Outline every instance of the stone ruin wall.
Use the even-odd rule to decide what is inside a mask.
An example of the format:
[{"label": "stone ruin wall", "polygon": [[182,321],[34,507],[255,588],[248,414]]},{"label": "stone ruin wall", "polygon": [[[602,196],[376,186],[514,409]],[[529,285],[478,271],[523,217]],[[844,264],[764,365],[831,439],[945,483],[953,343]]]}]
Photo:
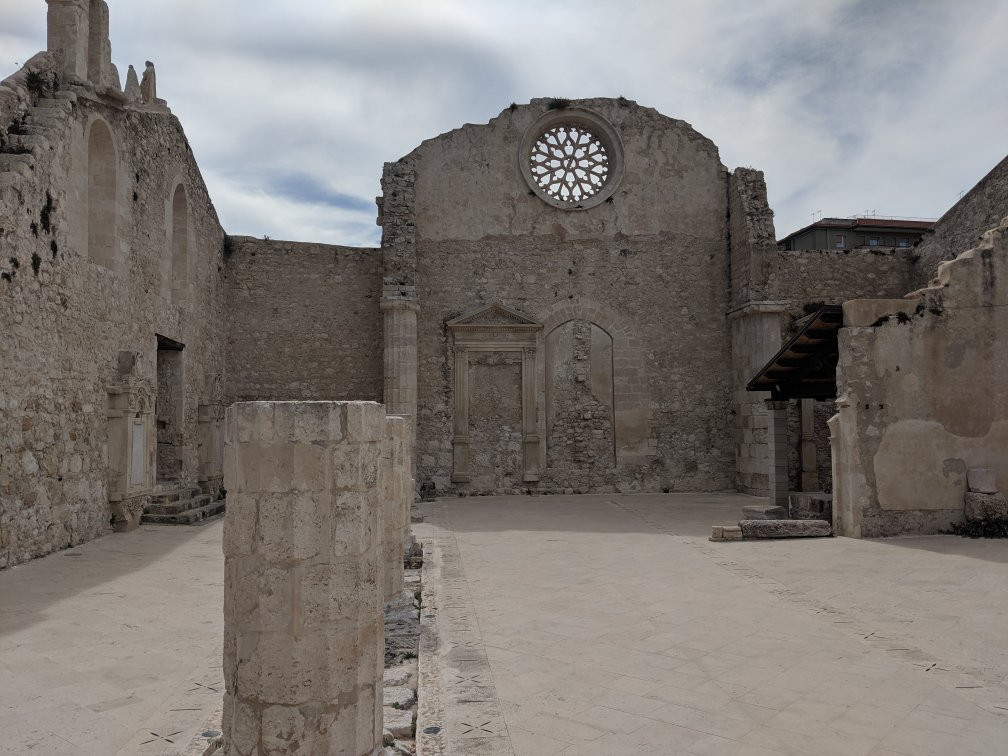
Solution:
[{"label": "stone ruin wall", "polygon": [[226,331],[226,402],[261,400],[382,400],[382,319],[379,307],[381,287],[381,250],[257,239],[249,237],[230,237],[225,265]]},{"label": "stone ruin wall", "polygon": [[[626,174],[611,201],[585,211],[558,210],[533,195],[521,174],[518,155],[524,131],[550,108],[545,99],[508,109],[485,126],[469,125],[426,142],[405,159],[390,166],[393,176],[414,177],[413,224],[398,222],[397,227],[415,231],[415,281],[420,310],[418,329],[418,483],[432,479],[440,492],[451,489],[454,349],[446,322],[497,301],[539,322],[588,320],[612,335],[615,353],[634,339],[636,354],[613,359],[616,406],[639,398],[646,404],[637,455],[624,455],[613,484],[596,483],[586,456],[577,473],[569,466],[557,477],[546,464],[540,488],[717,490],[731,487],[733,466],[729,420],[729,384],[723,367],[731,357],[723,320],[728,307],[727,178],[715,146],[687,125],[625,100],[595,99],[573,103],[599,113],[615,126],[623,141]],[[623,379],[635,369],[647,377],[642,389],[630,388]],[[594,436],[595,397],[584,406]],[[383,204],[386,214],[392,204],[388,190]]]},{"label": "stone ruin wall", "polygon": [[[184,413],[178,435],[183,477],[194,483],[198,476],[197,406],[221,402],[223,365],[221,264],[223,233],[179,121],[163,109],[126,108],[121,98],[97,94],[87,85],[68,85],[64,76],[58,94],[52,91],[59,67],[52,54],[40,54],[27,65],[39,74],[28,79],[24,69],[0,84],[0,244],[5,252],[0,260],[0,494],[0,568],[89,540],[110,531],[107,468],[107,385],[116,380],[120,351],[139,355],[130,380],[153,387],[156,382],[156,333],[184,343]],[[106,128],[97,144],[113,148],[109,161],[96,152],[98,181],[107,201],[93,250],[87,235],[89,136]],[[188,282],[172,281],[168,230],[175,192],[180,185],[186,197]]]},{"label": "stone ruin wall", "polygon": [[[797,330],[800,319],[821,304],[840,304],[850,299],[902,297],[911,287],[917,258],[912,249],[880,249],[790,251],[776,250],[764,261],[766,273],[766,289],[768,297],[786,304],[781,317],[782,339],[787,341]],[[813,435],[816,447],[816,469],[821,491],[832,492],[831,459],[829,455],[830,433],[826,422],[834,412],[834,402],[816,402],[813,412]],[[800,402],[791,401],[788,408],[789,476],[791,491],[801,490],[800,427]]]},{"label": "stone ruin wall", "polygon": [[873,312],[864,322],[850,323],[840,333],[840,360],[838,366],[839,410],[834,425],[835,514],[840,534],[862,537],[935,532],[962,518],[967,469],[978,467],[992,468],[999,490],[1008,491],[1008,386],[1004,379],[1008,371],[1008,216],[974,248],[939,266],[934,286],[908,301],[903,316],[888,302],[877,320]]},{"label": "stone ruin wall", "polygon": [[735,464],[733,487],[740,491],[759,496],[769,495],[769,468],[768,421],[764,401],[768,394],[746,391],[746,383],[780,347],[779,305],[764,300],[762,264],[764,257],[772,252],[776,244],[772,213],[767,200],[766,186],[762,172],[747,168],[737,168],[729,177],[728,194],[731,292],[727,326],[731,340],[732,417]]},{"label": "stone ruin wall", "polygon": [[[732,331],[736,428],[737,488],[742,491],[765,496],[768,490],[767,417],[763,400],[769,396],[763,392],[746,392],[745,384],[797,330],[799,320],[823,304],[841,304],[849,299],[901,297],[914,286],[919,254],[913,249],[873,249],[786,251],[777,249],[773,224],[773,214],[768,205],[762,172],[739,168],[732,175],[729,188],[732,274],[732,313],[729,318]],[[817,402],[813,411],[817,474],[822,491],[831,491],[831,463],[829,459],[829,430],[825,422],[832,414],[833,402]],[[790,490],[800,490],[800,411],[798,402],[791,402],[788,409]]]},{"label": "stone ruin wall", "polygon": [[939,263],[953,258],[962,251],[975,247],[985,231],[998,225],[1000,221],[1008,212],[1008,156],[1001,161],[937,221],[932,232],[926,235],[914,250],[919,257],[912,284],[907,291],[925,286],[934,276]]}]

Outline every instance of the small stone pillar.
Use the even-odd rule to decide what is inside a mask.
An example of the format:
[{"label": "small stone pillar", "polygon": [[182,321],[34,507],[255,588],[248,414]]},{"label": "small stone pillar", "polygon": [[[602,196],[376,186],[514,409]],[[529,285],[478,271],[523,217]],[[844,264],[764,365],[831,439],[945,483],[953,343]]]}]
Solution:
[{"label": "small stone pillar", "polygon": [[406,420],[398,416],[388,416],[386,420],[386,439],[384,445],[382,463],[382,495],[384,506],[384,533],[383,542],[385,569],[384,598],[386,602],[404,590],[404,573],[403,532],[408,516],[408,503],[404,511],[404,484],[403,467],[408,472],[408,462],[405,456]]},{"label": "small stone pillar", "polygon": [[65,81],[84,81],[88,80],[89,16],[90,12],[89,0],[47,0],[48,7],[47,18],[47,51],[57,55],[60,77]]},{"label": "small stone pillar", "polygon": [[252,402],[236,404],[227,409],[224,475],[229,501],[222,538],[225,557],[224,622],[224,753],[228,756],[259,756],[291,753],[369,755],[382,752],[382,681],[384,654],[382,602],[382,507],[378,495],[380,449],[385,429],[384,407],[372,402]]},{"label": "small stone pillar", "polygon": [[404,416],[411,445],[416,433],[417,393],[417,319],[419,307],[415,297],[403,297],[393,296],[385,292],[380,306],[384,314],[384,399],[386,410],[390,415]]},{"label": "small stone pillar", "polygon": [[202,493],[217,497],[221,489],[223,473],[224,416],[224,407],[219,404],[202,404],[198,406],[197,427],[199,466],[198,483]]},{"label": "small stone pillar", "polygon": [[801,399],[800,406],[801,434],[800,438],[801,480],[801,492],[816,492],[821,490],[818,473],[817,454],[815,435],[815,417],[816,399]]},{"label": "small stone pillar", "polygon": [[771,504],[787,507],[789,490],[788,465],[787,401],[777,401],[767,400],[767,431],[769,499]]},{"label": "small stone pillar", "polygon": [[109,27],[109,9],[106,0],[98,0],[91,3],[88,30],[88,80],[97,88],[102,89],[113,86],[118,93],[119,83],[113,73]]}]

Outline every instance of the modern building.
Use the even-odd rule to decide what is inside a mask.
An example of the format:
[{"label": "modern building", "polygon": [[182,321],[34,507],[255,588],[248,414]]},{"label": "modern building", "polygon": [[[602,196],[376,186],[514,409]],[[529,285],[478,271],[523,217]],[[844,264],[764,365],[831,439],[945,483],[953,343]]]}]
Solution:
[{"label": "modern building", "polygon": [[849,249],[865,247],[910,248],[915,246],[934,225],[933,221],[927,220],[871,217],[856,217],[852,218],[824,218],[796,231],[780,240],[778,244],[782,250],[795,251],[818,249]]}]

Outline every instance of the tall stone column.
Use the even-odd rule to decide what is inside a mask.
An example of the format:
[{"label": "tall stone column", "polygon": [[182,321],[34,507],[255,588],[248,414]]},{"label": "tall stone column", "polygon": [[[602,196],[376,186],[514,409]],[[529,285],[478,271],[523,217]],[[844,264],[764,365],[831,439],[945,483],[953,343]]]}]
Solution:
[{"label": "tall stone column", "polygon": [[767,477],[768,447],[768,421],[764,402],[770,399],[770,392],[751,392],[746,390],[747,383],[773,356],[781,346],[781,313],[785,306],[775,302],[750,302],[727,315],[731,329],[736,433],[736,484],[739,491],[758,496],[768,496],[769,482]]},{"label": "tall stone column", "polygon": [[767,401],[767,437],[769,493],[770,503],[787,508],[789,491],[788,462],[787,401]]},{"label": "tall stone column", "polygon": [[48,7],[47,18],[47,51],[59,55],[60,76],[65,81],[84,81],[88,80],[89,20],[89,0],[47,0]]},{"label": "tall stone column", "polygon": [[226,414],[225,480],[229,500],[223,537],[225,559],[224,648],[225,691],[223,722],[226,756],[302,753],[368,755],[382,752],[382,679],[384,650],[382,604],[382,508],[378,496],[379,458],[386,417],[381,405],[369,402],[253,402],[231,405]]},{"label": "tall stone column", "polygon": [[386,293],[381,302],[381,308],[384,314],[384,399],[386,410],[390,415],[403,416],[412,446],[416,436],[417,394],[417,321],[419,306],[415,297],[394,296]]}]

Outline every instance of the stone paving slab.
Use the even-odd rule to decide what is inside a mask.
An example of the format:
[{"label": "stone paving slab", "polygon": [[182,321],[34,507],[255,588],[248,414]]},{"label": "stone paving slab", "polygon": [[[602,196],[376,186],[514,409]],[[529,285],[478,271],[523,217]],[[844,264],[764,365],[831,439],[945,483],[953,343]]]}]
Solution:
[{"label": "stone paving slab", "polygon": [[222,693],[221,660],[223,581],[220,520],[199,528],[144,525],[134,533],[116,534],[0,572],[0,753],[155,756],[184,752],[220,701]]},{"label": "stone paving slab", "polygon": [[[834,539],[717,544],[708,541],[711,523],[724,520],[752,498],[735,495],[446,498],[422,507],[433,541],[457,547],[458,559],[449,569],[453,600],[437,623],[445,634],[444,659],[463,642],[479,671],[482,644],[503,722],[496,720],[497,706],[446,699],[447,738],[454,744],[473,734],[473,722],[482,718],[518,754],[914,754],[1001,754],[1008,739],[1008,642],[1002,637],[1008,614],[1008,546],[947,537],[869,541]],[[480,743],[480,750],[458,745],[447,752],[480,753],[499,746]]]},{"label": "stone paving slab", "polygon": [[[437,678],[449,695],[421,697],[419,716],[443,729],[426,739],[430,753],[655,754],[1002,754],[1008,733],[1008,543],[937,536],[860,541],[843,538],[715,544],[707,540],[712,523],[730,520],[751,498],[732,495],[643,495],[593,497],[487,497],[445,500],[424,505],[428,521],[413,527],[433,547],[425,561],[420,678]],[[219,521],[200,529],[144,526],[0,573],[0,754],[178,754],[198,733],[216,703],[221,632],[222,564]]]}]

